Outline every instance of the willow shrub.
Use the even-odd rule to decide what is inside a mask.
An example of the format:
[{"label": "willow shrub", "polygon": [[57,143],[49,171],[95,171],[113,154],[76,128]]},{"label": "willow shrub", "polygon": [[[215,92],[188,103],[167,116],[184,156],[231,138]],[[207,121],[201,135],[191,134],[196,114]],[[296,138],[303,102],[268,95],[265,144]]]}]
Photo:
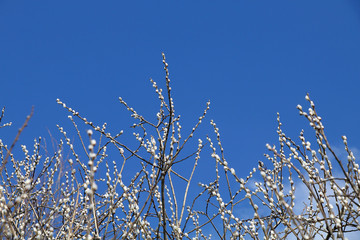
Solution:
[{"label": "willow shrub", "polygon": [[[316,112],[314,103],[306,96],[311,108],[306,111],[298,104],[299,114],[307,119],[315,134],[316,140],[311,144],[301,131],[299,140],[295,141],[283,132],[279,116],[277,133],[279,137],[278,146],[266,144],[269,151],[264,162],[259,162],[247,177],[240,177],[225,159],[218,129],[212,120],[216,140],[207,138],[192,146],[188,144],[209,110],[210,101],[189,134],[183,134],[179,116],[175,115],[169,76],[168,66],[163,55],[166,84],[165,94],[153,80],[152,83],[161,105],[154,121],[150,121],[130,107],[123,99],[118,98],[134,119],[134,135],[137,144],[130,145],[123,142],[123,132],[113,133],[108,132],[106,123],[98,126],[58,99],[58,103],[70,113],[69,118],[75,129],[73,134],[68,134],[61,126],[57,126],[63,137],[58,142],[57,150],[52,154],[42,147],[42,138],[35,139],[33,148],[30,152],[25,145],[21,146],[23,153],[22,158],[12,151],[31,115],[26,120],[13,143],[9,147],[0,139],[1,173],[0,200],[0,234],[3,239],[211,239],[308,239],[331,239],[344,238],[350,232],[359,231],[360,170],[353,153],[349,149],[346,136],[342,137],[347,155],[345,159],[340,159],[330,145],[325,134],[322,119]],[[209,148],[214,165],[213,180],[207,183],[192,183],[203,148]],[[129,161],[136,161],[139,170],[130,177],[126,174]],[[175,167],[184,164],[185,160],[193,163],[180,172]],[[81,131],[76,122],[80,122],[89,128],[86,132]],[[116,149],[116,157],[108,156],[108,148]],[[199,186],[198,194],[189,190],[192,185]],[[78,139],[76,146],[71,140],[75,135]],[[10,127],[11,123],[3,123],[0,127]],[[99,169],[105,169],[102,177],[99,173]],[[3,109],[0,122],[5,118]],[[193,152],[186,151],[189,145]],[[246,214],[242,214],[242,209],[246,209]]]}]

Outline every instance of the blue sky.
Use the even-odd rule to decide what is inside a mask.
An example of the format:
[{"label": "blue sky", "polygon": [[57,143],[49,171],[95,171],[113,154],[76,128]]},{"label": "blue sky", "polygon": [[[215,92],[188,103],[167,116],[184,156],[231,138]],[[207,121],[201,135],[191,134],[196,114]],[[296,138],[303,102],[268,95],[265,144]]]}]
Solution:
[{"label": "blue sky", "polygon": [[214,119],[220,130],[227,160],[236,169],[240,176],[247,174],[263,158],[266,143],[276,143],[276,112],[280,112],[285,131],[295,139],[302,128],[307,128],[308,123],[298,115],[296,104],[308,107],[304,98],[308,91],[322,117],[331,142],[341,148],[341,135],[347,135],[350,146],[355,147],[360,145],[360,97],[360,5],[356,0],[286,1],[219,1],[108,1],[104,2],[92,1],[0,1],[0,106],[6,106],[5,121],[12,121],[14,127],[0,130],[0,137],[11,142],[33,106],[35,111],[28,128],[24,131],[20,143],[31,143],[34,137],[43,136],[49,139],[48,131],[57,136],[56,124],[60,124],[76,136],[67,117],[68,113],[55,103],[57,97],[99,125],[106,121],[112,131],[128,131],[131,120],[127,112],[117,100],[120,96],[138,111],[146,116],[152,116],[156,113],[158,102],[150,82],[150,77],[164,87],[164,77],[161,52],[165,52],[169,66],[176,112],[182,115],[184,131],[190,130],[204,108],[207,100],[211,99],[211,108],[197,137],[204,139],[210,130],[210,119]]}]

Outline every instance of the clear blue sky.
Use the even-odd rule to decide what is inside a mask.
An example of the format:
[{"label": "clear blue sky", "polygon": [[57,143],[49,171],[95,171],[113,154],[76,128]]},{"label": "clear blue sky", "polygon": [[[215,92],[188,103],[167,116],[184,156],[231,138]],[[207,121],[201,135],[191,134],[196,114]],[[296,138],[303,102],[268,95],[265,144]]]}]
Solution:
[{"label": "clear blue sky", "polygon": [[165,52],[169,64],[176,110],[183,118],[184,131],[191,129],[194,122],[204,109],[207,100],[211,99],[211,109],[198,136],[204,139],[209,129],[209,119],[214,119],[220,129],[227,160],[236,169],[240,176],[246,175],[266,151],[265,143],[276,143],[276,112],[280,112],[285,131],[295,138],[302,129],[307,127],[307,122],[298,115],[296,104],[307,106],[304,96],[308,92],[316,104],[334,146],[341,146],[341,135],[347,135],[350,146],[360,148],[360,3],[355,0],[290,1],[286,0],[268,1],[149,1],[38,1],[0,1],[0,106],[7,107],[5,121],[13,121],[14,128],[0,130],[0,137],[8,139],[9,145],[31,108],[35,106],[35,114],[19,142],[31,144],[31,139],[40,135],[49,138],[48,131],[57,136],[56,124],[62,125],[76,137],[68,119],[66,111],[56,104],[56,98],[59,98],[91,120],[99,125],[106,121],[109,125],[109,129],[129,131],[130,118],[117,99],[121,96],[140,113],[149,116],[155,113],[158,103],[148,78],[163,84],[164,78],[161,52]]}]

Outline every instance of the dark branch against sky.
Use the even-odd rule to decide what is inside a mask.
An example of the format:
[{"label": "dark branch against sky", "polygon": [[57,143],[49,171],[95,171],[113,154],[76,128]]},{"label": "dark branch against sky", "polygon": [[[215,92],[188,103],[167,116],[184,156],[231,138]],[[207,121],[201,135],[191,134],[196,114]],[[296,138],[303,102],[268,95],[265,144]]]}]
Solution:
[{"label": "dark branch against sky", "polygon": [[[117,100],[120,96],[139,112],[147,116],[155,116],[158,103],[149,78],[165,86],[161,52],[165,52],[168,61],[176,114],[181,114],[184,122],[184,129],[190,131],[197,118],[201,115],[207,100],[211,100],[209,115],[204,121],[206,125],[213,118],[220,130],[227,158],[234,168],[245,174],[261,159],[267,142],[276,143],[276,112],[280,112],[285,130],[295,138],[307,122],[299,117],[296,108],[297,103],[306,105],[304,98],[307,92],[316,103],[332,142],[341,147],[341,135],[348,135],[350,146],[355,147],[360,144],[359,82],[360,78],[360,8],[356,1],[284,1],[236,1],[230,3],[201,1],[189,1],[173,3],[165,1],[137,2],[112,1],[108,2],[88,1],[9,1],[0,3],[0,83],[0,106],[6,106],[5,120],[14,122],[14,127],[1,129],[0,136],[13,139],[34,104],[34,115],[23,136],[25,142],[41,135],[50,139],[48,132],[57,133],[56,123],[72,129],[65,111],[56,104],[56,98],[60,99],[99,125],[106,121],[109,125],[109,129],[129,131],[130,118]],[[205,127],[198,137],[204,138],[211,127]]]}]

